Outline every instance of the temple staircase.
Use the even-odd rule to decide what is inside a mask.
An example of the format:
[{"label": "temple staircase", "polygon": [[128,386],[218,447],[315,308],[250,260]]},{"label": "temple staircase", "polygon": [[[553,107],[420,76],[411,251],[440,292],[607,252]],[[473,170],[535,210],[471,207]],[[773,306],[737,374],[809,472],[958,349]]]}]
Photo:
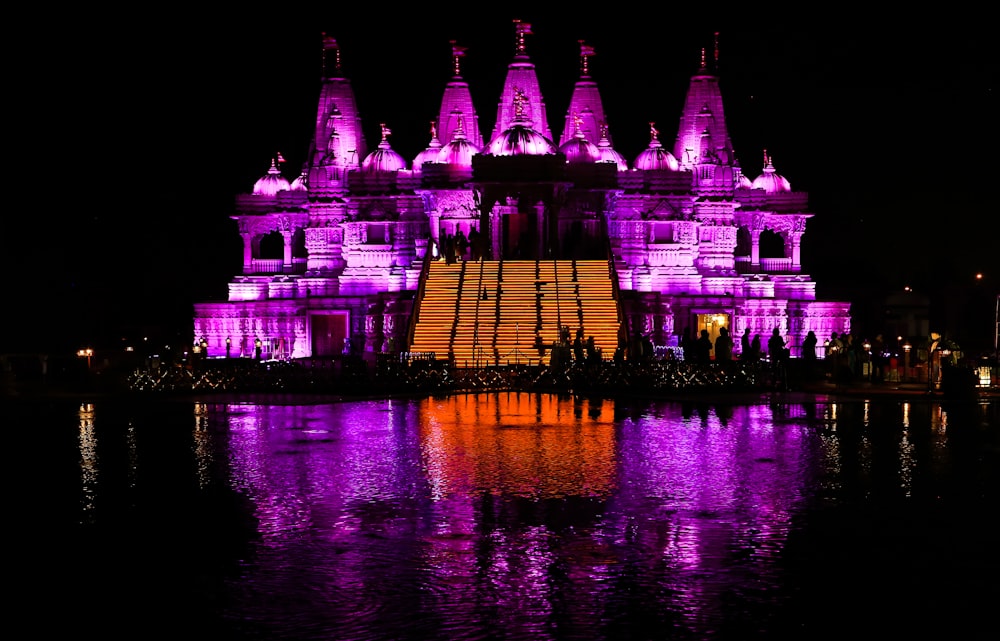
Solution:
[{"label": "temple staircase", "polygon": [[456,367],[483,367],[505,365],[549,363],[552,349],[575,336],[578,328],[583,328],[584,338],[592,336],[604,359],[610,359],[619,343],[621,320],[608,260],[484,260],[449,263],[442,261],[429,261],[417,307],[409,351],[452,361]]}]

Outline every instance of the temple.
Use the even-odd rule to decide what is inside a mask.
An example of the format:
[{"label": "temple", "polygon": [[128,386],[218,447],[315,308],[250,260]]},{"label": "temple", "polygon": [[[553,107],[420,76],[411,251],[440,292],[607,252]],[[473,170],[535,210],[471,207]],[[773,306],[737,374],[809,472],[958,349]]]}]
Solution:
[{"label": "temple", "polygon": [[661,355],[676,348],[682,335],[707,329],[713,341],[723,326],[729,329],[739,355],[741,335],[758,335],[765,341],[776,326],[795,358],[801,355],[802,340],[810,330],[821,340],[850,330],[849,302],[816,300],[816,284],[804,270],[800,244],[810,218],[807,193],[795,191],[764,149],[752,152],[756,177],[744,173],[727,128],[715,56],[703,53],[691,79],[671,150],[657,123],[649,123],[649,145],[630,161],[617,152],[590,60],[595,51],[581,40],[579,72],[559,134],[553,132],[527,43],[531,25],[515,20],[513,50],[492,128],[483,126],[460,66],[467,50],[453,42],[438,114],[430,114],[427,148],[409,160],[392,149],[390,123],[381,123],[378,144],[369,148],[350,80],[341,72],[341,50],[334,38],[322,37],[323,70],[312,139],[302,171],[285,176],[284,159],[277,156],[249,193],[237,195],[234,217],[243,243],[242,271],[229,282],[227,300],[194,304],[193,341],[210,357],[291,359],[420,352],[484,365],[543,358],[546,347],[567,339],[566,331],[593,336],[604,358],[639,335]]}]

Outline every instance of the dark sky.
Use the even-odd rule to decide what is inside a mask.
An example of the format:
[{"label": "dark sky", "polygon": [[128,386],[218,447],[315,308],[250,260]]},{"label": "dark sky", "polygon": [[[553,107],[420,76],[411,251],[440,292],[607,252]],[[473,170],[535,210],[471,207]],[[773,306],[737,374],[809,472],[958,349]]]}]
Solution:
[{"label": "dark sky", "polygon": [[241,245],[231,216],[235,194],[249,191],[278,150],[288,159],[289,180],[306,155],[318,97],[322,32],[339,40],[345,73],[353,82],[370,149],[377,143],[379,122],[387,122],[395,150],[411,160],[426,144],[450,71],[450,39],[467,48],[462,68],[476,104],[484,137],[489,137],[514,40],[514,17],[533,25],[526,42],[547,103],[549,124],[558,137],[578,70],[579,39],[595,48],[590,71],[600,88],[616,147],[630,162],[648,142],[648,123],[655,120],[665,146],[672,148],[684,95],[703,48],[711,52],[714,31],[719,33],[720,81],[730,133],[745,173],[758,175],[764,148],[795,190],[809,192],[812,218],[803,241],[804,268],[819,282],[819,297],[847,300],[910,285],[937,296],[971,280],[977,270],[987,274],[986,286],[998,289],[998,206],[985,195],[997,180],[996,49],[986,34],[987,16],[911,19],[909,24],[785,19],[782,26],[738,18],[658,16],[638,11],[618,16],[577,11],[557,18],[529,11],[473,20],[360,9],[362,20],[254,16],[251,26],[172,15],[153,23],[88,26],[68,20],[34,39],[16,78],[33,99],[14,101],[28,127],[14,133],[21,172],[29,174],[4,242],[18,313],[11,314],[0,352],[68,347],[138,332],[188,335],[193,302],[225,298],[227,281],[241,266]]}]

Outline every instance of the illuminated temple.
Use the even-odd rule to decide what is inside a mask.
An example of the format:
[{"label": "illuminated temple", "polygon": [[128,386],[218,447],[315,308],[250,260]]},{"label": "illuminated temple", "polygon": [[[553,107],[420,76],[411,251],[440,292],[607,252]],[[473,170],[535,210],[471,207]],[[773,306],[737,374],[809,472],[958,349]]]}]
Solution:
[{"label": "illuminated temple", "polygon": [[660,355],[677,347],[681,333],[707,329],[713,341],[723,326],[729,328],[739,355],[742,334],[759,335],[764,344],[776,326],[795,358],[808,331],[821,339],[850,330],[849,302],[816,300],[816,284],[803,269],[801,243],[810,217],[807,193],[795,191],[764,151],[751,154],[759,170],[745,173],[729,138],[715,61],[704,54],[692,77],[673,141],[650,122],[648,146],[631,160],[618,154],[589,59],[595,51],[581,42],[579,71],[565,116],[552,128],[526,41],[531,26],[515,20],[513,53],[491,128],[473,106],[472,87],[460,73],[464,49],[452,43],[452,56],[441,61],[444,76],[439,113],[426,115],[431,125],[426,149],[411,159],[393,150],[386,122],[374,147],[366,141],[351,82],[341,71],[341,50],[333,38],[324,37],[322,78],[311,145],[302,171],[288,176],[279,156],[248,193],[237,195],[234,216],[243,245],[242,271],[229,281],[228,300],[195,304],[194,343],[212,357],[287,359],[336,357],[351,352],[368,357],[383,353],[430,354],[459,364],[496,365],[545,359],[546,348],[579,333],[592,338],[605,359],[636,336],[646,337]]}]

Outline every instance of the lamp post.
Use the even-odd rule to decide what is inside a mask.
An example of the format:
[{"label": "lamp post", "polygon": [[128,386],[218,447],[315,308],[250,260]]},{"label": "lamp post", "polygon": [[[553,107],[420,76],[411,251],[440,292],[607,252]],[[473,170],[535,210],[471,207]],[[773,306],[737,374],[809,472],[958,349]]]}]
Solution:
[{"label": "lamp post", "polygon": [[255,357],[258,361],[261,359],[262,349],[262,342],[259,337],[255,339],[254,343],[255,349]]},{"label": "lamp post", "polygon": [[871,345],[870,341],[864,340],[863,347],[866,359],[865,366],[865,379],[866,377],[870,382],[872,378],[872,368]]},{"label": "lamp post", "polygon": [[226,346],[226,357],[227,359],[231,357],[231,353],[232,341],[231,337],[227,337],[225,342]]},{"label": "lamp post", "polygon": [[904,355],[904,380],[908,380],[910,377],[910,352],[912,347],[908,341],[903,345]]},{"label": "lamp post", "polygon": [[200,343],[202,355],[202,359],[207,359],[208,355],[208,342],[206,338],[202,336]]},{"label": "lamp post", "polygon": [[88,372],[91,368],[91,361],[93,354],[93,348],[78,349],[77,356],[82,358],[86,358],[87,362],[87,366]]}]

